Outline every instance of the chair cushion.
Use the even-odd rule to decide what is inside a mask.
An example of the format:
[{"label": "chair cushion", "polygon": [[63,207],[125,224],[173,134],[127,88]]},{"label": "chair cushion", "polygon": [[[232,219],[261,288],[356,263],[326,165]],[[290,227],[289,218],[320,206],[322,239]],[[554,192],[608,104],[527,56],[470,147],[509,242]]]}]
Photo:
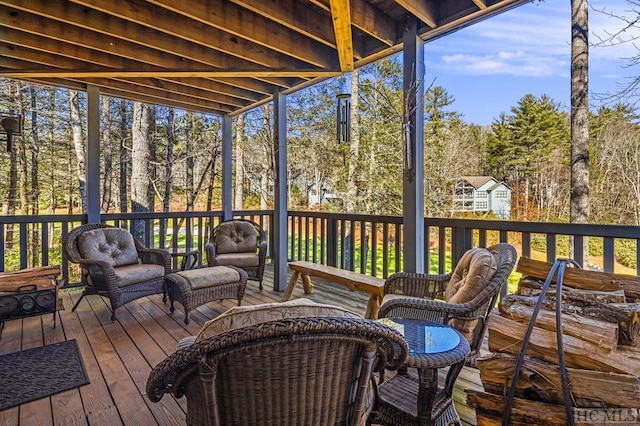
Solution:
[{"label": "chair cushion", "polygon": [[233,253],[221,254],[215,257],[214,262],[217,265],[231,265],[236,266],[240,268],[244,268],[257,267],[259,264],[259,255],[254,252],[250,253]]},{"label": "chair cushion", "polygon": [[224,332],[265,322],[287,318],[332,317],[338,317],[359,318],[361,317],[347,310],[336,306],[316,303],[308,299],[303,298],[280,303],[271,303],[249,306],[242,306],[234,307],[217,317],[207,322],[200,331],[197,336],[195,341],[197,342]]},{"label": "chair cushion", "polygon": [[497,270],[497,262],[492,253],[483,248],[475,248],[467,251],[462,257],[458,263],[445,290],[445,300],[449,303],[453,303],[457,304],[469,302],[478,295],[491,279]]},{"label": "chair cushion", "polygon": [[236,283],[240,281],[240,275],[238,271],[234,269],[222,266],[215,266],[213,267],[200,268],[189,270],[176,272],[176,274],[181,276],[188,281],[192,289],[197,289],[210,287],[222,284]]},{"label": "chair cushion", "polygon": [[114,268],[116,276],[116,280],[118,287],[124,287],[146,281],[163,278],[165,273],[164,267],[156,264],[135,264],[131,265],[127,265]]},{"label": "chair cushion", "polygon": [[240,221],[230,221],[221,223],[216,230],[215,237],[216,252],[220,254],[226,253],[249,252],[257,252],[257,241],[258,237],[256,229],[250,222]]},{"label": "chair cushion", "polygon": [[132,235],[127,231],[120,228],[103,228],[89,231],[82,233],[78,239],[78,248],[80,253],[83,258],[88,259],[104,261],[115,267],[125,265],[131,265],[139,262],[139,258]]},{"label": "chair cushion", "polygon": [[[481,248],[475,248],[467,251],[459,261],[445,290],[445,298],[448,303],[459,304],[469,302],[479,295],[482,290],[489,282],[497,271],[497,262],[492,253],[485,249]],[[452,318],[448,324],[461,332],[469,342],[473,341],[479,321],[478,319],[468,320],[457,318]]]}]

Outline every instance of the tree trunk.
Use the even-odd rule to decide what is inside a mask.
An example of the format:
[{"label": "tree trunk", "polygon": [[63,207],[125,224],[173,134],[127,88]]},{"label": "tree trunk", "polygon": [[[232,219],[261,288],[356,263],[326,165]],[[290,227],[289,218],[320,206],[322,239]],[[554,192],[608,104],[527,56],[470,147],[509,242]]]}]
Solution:
[{"label": "tree trunk", "polygon": [[[10,167],[9,172],[9,187],[7,192],[6,209],[2,214],[9,215],[15,215],[17,200],[18,175],[17,162],[17,151],[16,153],[15,145],[9,154]],[[9,251],[13,248],[14,232],[14,224],[8,224],[5,233],[5,251]],[[18,80],[9,84],[9,102],[14,105],[17,104],[17,99],[20,88]]]},{"label": "tree trunk", "polygon": [[236,124],[235,159],[235,187],[234,210],[243,210],[243,195],[244,173],[244,141],[245,137],[244,122],[244,114],[239,114]]},{"label": "tree trunk", "polygon": [[127,103],[125,100],[121,100],[120,105],[120,138],[121,136],[120,144],[119,167],[119,204],[120,212],[125,213],[128,211],[129,165],[129,152],[126,144],[128,131],[127,128]]},{"label": "tree trunk", "polygon": [[[38,132],[37,98],[35,88],[30,85],[32,135],[31,168],[31,174],[30,205],[31,214],[35,215],[39,215],[39,207],[38,203],[40,192],[40,187],[38,179],[38,173],[40,142]],[[34,223],[32,227],[31,245],[32,265],[35,266],[39,265],[40,251],[39,225]]]},{"label": "tree trunk", "polygon": [[186,150],[187,154],[186,163],[186,178],[185,187],[187,198],[187,202],[186,211],[193,211],[194,199],[194,173],[193,144],[194,132],[193,128],[194,114],[190,112],[186,114]]},{"label": "tree trunk", "polygon": [[110,114],[110,102],[111,98],[104,96],[102,98],[102,126],[103,131],[102,136],[102,148],[104,168],[103,177],[101,212],[108,212],[112,204],[113,169],[113,163],[111,139],[111,134],[110,129],[111,125]]},{"label": "tree trunk", "polygon": [[163,212],[170,212],[170,202],[172,191],[172,184],[173,148],[175,137],[175,110],[169,107],[167,123],[167,150],[165,166],[165,188],[163,202]]},{"label": "tree trunk", "polygon": [[269,178],[270,174],[268,168],[263,168],[262,170],[260,182],[261,193],[260,194],[260,210],[264,210],[268,209],[268,200]]},{"label": "tree trunk", "polygon": [[[590,210],[589,187],[589,161],[588,142],[589,138],[588,119],[588,53],[588,0],[571,0],[572,16],[571,51],[571,140],[572,144],[571,155],[571,186],[570,223],[588,223]],[[588,240],[584,237],[584,259],[577,259],[586,266],[588,259]]]},{"label": "tree trunk", "polygon": [[86,214],[86,163],[85,148],[83,139],[80,110],[79,97],[79,92],[74,90],[70,90],[70,114],[73,142],[75,150],[77,167],[79,190],[82,208],[82,212]]},{"label": "tree trunk", "polygon": [[347,213],[354,213],[357,206],[358,184],[358,170],[359,154],[360,136],[358,116],[359,84],[359,70],[353,70],[351,78],[351,103],[350,118],[351,128],[350,153],[348,163],[348,174],[347,191],[345,203],[345,208]]},{"label": "tree trunk", "polygon": [[[147,212],[152,211],[152,207],[149,203],[149,199],[148,194],[151,188],[150,159],[150,133],[153,120],[153,107],[144,103],[135,102],[134,107],[132,131],[132,161],[131,184],[131,208],[132,212]],[[134,236],[144,241],[144,221],[140,220],[136,220],[134,228]]]}]

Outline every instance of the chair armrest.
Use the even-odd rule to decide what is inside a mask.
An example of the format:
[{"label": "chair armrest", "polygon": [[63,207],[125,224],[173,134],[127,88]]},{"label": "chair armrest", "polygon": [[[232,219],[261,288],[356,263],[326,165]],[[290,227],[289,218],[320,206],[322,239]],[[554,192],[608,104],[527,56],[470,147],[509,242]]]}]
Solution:
[{"label": "chair armrest", "polygon": [[388,277],[385,282],[384,289],[384,294],[396,294],[417,297],[435,299],[444,297],[444,291],[452,275],[451,273],[447,274],[439,274],[435,275],[404,272],[398,272]]},{"label": "chair armrest", "polygon": [[112,291],[117,291],[116,275],[114,267],[109,263],[104,261],[91,259],[79,259],[77,262],[86,272],[91,278],[93,286],[97,288]]},{"label": "chair armrest", "polygon": [[214,245],[212,242],[208,242],[205,246],[205,252],[207,264],[208,267],[214,266],[214,261],[216,253],[215,243]]},{"label": "chair armrest", "polygon": [[421,319],[441,323],[445,323],[450,318],[473,319],[480,317],[478,312],[479,308],[477,305],[468,303],[460,304],[450,304],[443,301],[427,299],[417,297],[398,295],[385,295],[382,302],[379,312],[379,318],[391,317]]},{"label": "chair armrest", "polygon": [[155,264],[163,266],[165,269],[165,274],[171,273],[171,257],[168,251],[163,249],[146,248],[136,243],[136,248],[139,256],[144,264]]}]

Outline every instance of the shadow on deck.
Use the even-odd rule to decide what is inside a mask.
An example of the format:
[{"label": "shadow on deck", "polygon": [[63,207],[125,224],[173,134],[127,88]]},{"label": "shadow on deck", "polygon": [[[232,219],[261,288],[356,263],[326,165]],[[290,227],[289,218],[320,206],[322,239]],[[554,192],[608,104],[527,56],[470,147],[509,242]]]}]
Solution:
[{"label": "shadow on deck", "polygon": [[[165,396],[160,403],[151,403],[144,394],[147,377],[151,369],[173,351],[178,341],[184,337],[196,334],[205,322],[236,305],[232,299],[209,303],[191,312],[191,323],[185,326],[182,308],[178,303],[175,315],[169,315],[169,306],[162,303],[162,294],[146,297],[129,303],[118,310],[118,321],[111,323],[108,302],[97,296],[85,297],[75,313],[70,310],[80,295],[80,291],[62,293],[65,310],[60,311],[57,326],[54,330],[51,314],[6,322],[0,341],[0,355],[71,339],[77,339],[91,383],[87,385],[0,412],[0,424],[7,425],[99,424],[176,425],[185,424],[186,400]],[[313,277],[314,291],[313,295],[304,295],[301,286],[296,287],[293,298],[308,297],[319,302],[340,305],[361,315],[365,313],[368,296]],[[463,389],[481,389],[477,369],[465,368],[459,377],[456,389],[456,406],[463,421],[468,424],[475,424],[475,411],[464,404],[465,396]],[[242,305],[249,305],[280,301],[283,293],[273,291],[273,269],[268,265],[265,272],[264,290],[260,292],[255,281],[249,281]]]}]

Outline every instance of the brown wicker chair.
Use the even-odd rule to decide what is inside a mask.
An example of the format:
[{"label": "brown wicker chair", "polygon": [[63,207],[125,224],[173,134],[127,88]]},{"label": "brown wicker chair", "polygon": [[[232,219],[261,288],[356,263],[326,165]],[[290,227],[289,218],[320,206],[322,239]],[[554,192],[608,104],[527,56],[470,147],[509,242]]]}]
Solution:
[{"label": "brown wicker chair", "polygon": [[109,298],[112,310],[111,320],[116,321],[116,309],[135,299],[153,294],[164,293],[164,277],[171,271],[171,256],[166,250],[154,249],[147,249],[126,230],[98,223],[92,223],[83,225],[70,231],[64,241],[64,250],[69,261],[80,264],[82,271],[81,279],[86,288],[72,309],[75,310],[84,296],[95,294]]},{"label": "brown wicker chair", "polygon": [[243,219],[235,219],[228,221],[222,222],[212,230],[209,242],[205,246],[208,266],[236,266],[246,271],[249,279],[259,281],[259,290],[264,289],[262,284],[267,252],[267,243],[265,231],[257,224],[251,221]]},{"label": "brown wicker chair", "polygon": [[[418,274],[401,272],[388,277],[385,283],[385,294],[379,313],[380,318],[400,318],[425,320],[453,326],[466,337],[472,350],[466,361],[473,363],[478,353],[486,332],[488,316],[515,265],[517,258],[516,250],[510,244],[500,243],[485,249],[472,249],[465,253],[452,273],[437,275]],[[409,414],[414,408],[410,406],[412,399],[396,394],[400,391],[398,385],[390,386],[385,382],[379,386],[379,407],[375,422],[383,424],[406,425],[417,424],[416,418]],[[464,365],[464,361],[450,367],[443,388],[438,390],[433,406],[432,417],[434,424],[447,424],[459,422],[459,418],[452,404],[452,395],[455,382]],[[474,276],[474,291],[465,295],[463,287],[467,278]],[[410,374],[403,385],[416,390],[418,387],[416,375]],[[450,300],[455,303],[448,303],[443,300]]]},{"label": "brown wicker chair", "polygon": [[394,330],[376,321],[349,317],[309,317],[305,318],[287,318],[256,324],[215,335],[178,350],[159,364],[151,372],[145,389],[150,401],[158,402],[166,392],[179,398],[185,395],[187,399],[187,425],[353,425],[364,424],[374,400],[375,384],[372,379],[372,373],[384,367],[396,368],[406,359],[407,347],[404,338]]}]

